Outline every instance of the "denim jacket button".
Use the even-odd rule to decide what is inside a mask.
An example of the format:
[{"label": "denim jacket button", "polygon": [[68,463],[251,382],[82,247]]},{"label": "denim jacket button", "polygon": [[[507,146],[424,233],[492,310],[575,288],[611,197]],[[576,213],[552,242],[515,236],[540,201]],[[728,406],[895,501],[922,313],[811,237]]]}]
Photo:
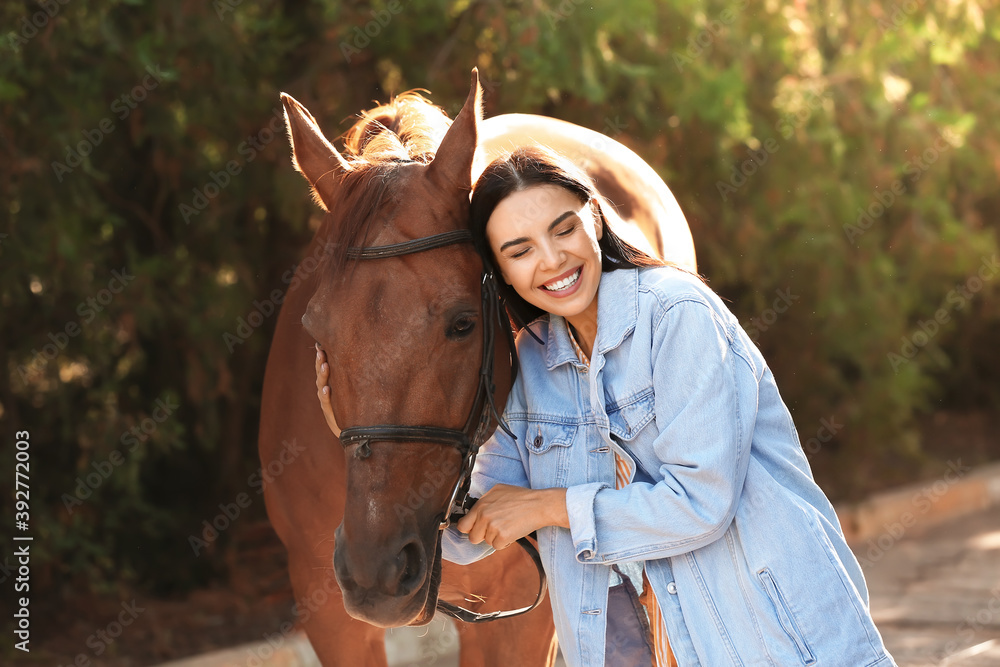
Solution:
[{"label": "denim jacket button", "polygon": [[670,581],[667,585],[666,589],[668,593],[672,595],[676,595],[677,591],[677,588],[675,583]]},{"label": "denim jacket button", "polygon": [[537,435],[535,438],[533,443],[535,447],[540,448],[543,444],[543,439],[541,435]]}]

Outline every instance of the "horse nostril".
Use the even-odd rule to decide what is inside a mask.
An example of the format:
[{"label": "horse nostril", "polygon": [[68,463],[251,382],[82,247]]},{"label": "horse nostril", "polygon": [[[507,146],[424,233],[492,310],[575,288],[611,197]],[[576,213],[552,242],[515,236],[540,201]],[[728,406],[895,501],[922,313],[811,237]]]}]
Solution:
[{"label": "horse nostril", "polygon": [[423,566],[422,550],[418,542],[411,542],[405,546],[402,553],[406,554],[406,565],[401,578],[401,585],[408,586],[422,578],[424,569]]},{"label": "horse nostril", "polygon": [[395,561],[385,568],[383,581],[384,589],[388,594],[396,596],[404,596],[409,594],[419,587],[422,582],[425,570],[424,565],[423,551],[419,542],[414,540],[404,545],[397,555]]},{"label": "horse nostril", "polygon": [[354,578],[350,576],[349,569],[340,552],[336,549],[333,558],[333,566],[335,577],[343,592],[348,593],[356,591],[359,587]]}]

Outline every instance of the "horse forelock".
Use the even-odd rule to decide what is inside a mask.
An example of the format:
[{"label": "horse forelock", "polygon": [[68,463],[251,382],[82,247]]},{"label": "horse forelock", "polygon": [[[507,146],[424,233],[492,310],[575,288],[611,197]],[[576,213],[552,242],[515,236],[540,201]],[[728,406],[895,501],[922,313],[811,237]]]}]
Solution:
[{"label": "horse forelock", "polygon": [[396,159],[404,159],[426,163],[432,160],[443,137],[451,123],[444,111],[415,91],[408,91],[395,97],[388,103],[363,112],[358,120],[345,134],[343,138],[352,166],[362,166],[367,163]]},{"label": "horse forelock", "polygon": [[445,112],[414,90],[395,96],[389,103],[365,111],[343,137],[346,150],[345,158],[352,168],[339,176],[337,207],[327,215],[333,226],[331,239],[334,243],[326,272],[329,277],[341,275],[347,264],[347,249],[364,245],[375,222],[381,218],[380,211],[390,204],[401,180],[401,168],[414,163],[428,165],[434,158],[441,141],[451,123]]}]

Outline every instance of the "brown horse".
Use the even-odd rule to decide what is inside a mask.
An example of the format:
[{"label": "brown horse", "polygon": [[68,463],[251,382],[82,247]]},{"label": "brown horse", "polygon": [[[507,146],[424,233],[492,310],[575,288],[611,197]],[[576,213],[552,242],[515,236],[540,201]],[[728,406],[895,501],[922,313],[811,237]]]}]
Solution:
[{"label": "brown horse", "polygon": [[[418,95],[404,95],[366,114],[346,133],[346,158],[329,143],[308,111],[288,96],[283,96],[295,161],[327,215],[306,253],[309,258],[298,267],[280,314],[265,377],[259,448],[263,466],[283,458],[289,442],[301,453],[264,487],[269,517],[287,549],[299,617],[320,659],[327,665],[385,665],[383,627],[425,624],[432,618],[438,597],[460,602],[464,591],[477,597],[469,607],[492,610],[524,606],[533,597],[538,578],[529,560],[517,550],[504,550],[471,566],[442,565],[437,542],[440,520],[459,475],[460,451],[434,442],[379,442],[344,449],[327,429],[313,393],[313,343],[320,342],[332,367],[333,406],[342,427],[378,424],[431,425],[461,430],[473,410],[483,349],[484,315],[480,300],[481,262],[469,243],[457,243],[397,257],[356,262],[348,257],[347,247],[384,246],[468,228],[468,199],[480,127],[478,78],[474,74],[471,94],[454,123]],[[668,249],[678,236],[676,260],[691,265],[694,253],[683,217],[662,181],[647,189],[642,181],[656,175],[640,160],[611,154],[603,144],[619,145],[593,133],[582,132],[574,145],[570,130],[547,118],[502,116],[482,124],[485,153],[540,140],[568,154],[601,156],[602,170],[593,170],[602,191],[636,218],[655,246]],[[462,665],[550,665],[556,655],[551,611],[546,603],[525,615],[484,624],[460,625]],[[503,406],[510,383],[510,359],[505,335],[495,335],[496,405]]]}]

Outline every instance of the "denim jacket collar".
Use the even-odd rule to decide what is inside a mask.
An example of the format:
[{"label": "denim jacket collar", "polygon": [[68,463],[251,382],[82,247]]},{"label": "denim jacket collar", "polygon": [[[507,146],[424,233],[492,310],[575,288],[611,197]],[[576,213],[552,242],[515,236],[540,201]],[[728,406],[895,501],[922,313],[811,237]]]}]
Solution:
[{"label": "denim jacket collar", "polygon": [[[619,346],[634,329],[639,314],[638,289],[638,269],[630,268],[603,272],[598,291],[598,329],[592,359],[597,355],[602,355]],[[548,319],[548,331],[546,357],[546,367],[551,370],[564,363],[582,364],[577,357],[569,337],[568,324],[562,316],[550,315]]]}]

